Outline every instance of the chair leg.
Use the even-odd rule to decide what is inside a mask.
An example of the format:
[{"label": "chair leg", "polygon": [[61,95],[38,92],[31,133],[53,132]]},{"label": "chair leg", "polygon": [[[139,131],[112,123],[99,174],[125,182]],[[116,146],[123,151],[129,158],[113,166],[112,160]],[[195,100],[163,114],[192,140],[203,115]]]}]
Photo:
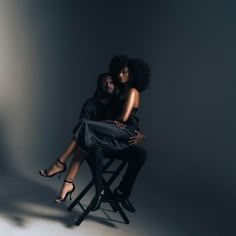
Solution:
[{"label": "chair leg", "polygon": [[93,203],[92,201],[89,205],[80,216],[77,220],[76,219],[75,225],[79,226],[89,213],[91,211],[93,204]]},{"label": "chair leg", "polygon": [[[104,187],[106,192],[112,196],[112,192],[110,187],[114,181],[126,165],[127,162],[122,162],[110,178],[106,181],[104,177],[103,176]],[[113,211],[116,212],[118,211],[121,217],[127,225],[128,223],[129,225],[129,220],[119,203],[115,198],[114,201],[110,201],[108,202],[110,205]],[[71,204],[68,208],[68,211],[70,211],[79,203],[80,205],[80,201],[90,189],[94,184],[94,183],[93,179],[77,197]],[[87,208],[82,208],[83,212],[75,222],[75,225],[79,226],[90,212],[92,209],[94,205],[95,198],[93,198],[89,205],[88,204]],[[113,162],[115,160],[109,160],[105,165],[103,171],[104,171],[109,168],[109,167]]]},{"label": "chair leg", "polygon": [[116,204],[113,202],[109,202],[110,205],[113,211],[116,212],[118,211]]},{"label": "chair leg", "polygon": [[[114,199],[114,201],[110,201],[109,203],[114,212],[117,212],[118,211],[120,215],[126,224],[129,224],[129,220],[127,216],[119,204],[119,202],[118,201]],[[120,171],[115,171],[117,172],[106,182],[104,178],[103,177],[103,181],[105,185],[104,185],[106,189],[106,191],[107,193],[112,195],[112,191],[111,191],[110,187],[115,178],[113,177],[117,174],[118,176],[119,172]],[[124,167],[123,165],[122,169]],[[119,170],[119,168],[117,169]]]},{"label": "chair leg", "polygon": [[69,210],[67,211],[72,211],[72,210],[77,204],[84,196],[90,189],[94,184],[94,181],[92,180],[77,197],[69,206],[67,209]]},{"label": "chair leg", "polygon": [[120,215],[126,224],[130,224],[128,223],[130,222],[127,216],[123,210],[120,206],[118,202],[115,203],[115,204],[118,211]]},{"label": "chair leg", "polygon": [[[85,188],[77,197],[70,205],[67,209],[69,210],[67,211],[72,211],[73,209],[77,204],[84,196],[91,188],[94,184],[94,180],[91,180],[91,181]],[[112,159],[108,161],[104,166],[103,171],[106,171],[112,164],[114,160],[113,161]]]}]

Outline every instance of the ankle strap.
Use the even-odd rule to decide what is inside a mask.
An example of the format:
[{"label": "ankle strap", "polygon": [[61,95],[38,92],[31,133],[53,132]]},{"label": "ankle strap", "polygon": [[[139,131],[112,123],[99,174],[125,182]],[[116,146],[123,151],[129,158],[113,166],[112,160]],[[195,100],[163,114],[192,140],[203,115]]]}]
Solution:
[{"label": "ankle strap", "polygon": [[61,164],[64,165],[66,164],[64,163],[59,159],[56,160]]},{"label": "ankle strap", "polygon": [[74,183],[72,181],[64,180],[64,182],[70,183]]}]

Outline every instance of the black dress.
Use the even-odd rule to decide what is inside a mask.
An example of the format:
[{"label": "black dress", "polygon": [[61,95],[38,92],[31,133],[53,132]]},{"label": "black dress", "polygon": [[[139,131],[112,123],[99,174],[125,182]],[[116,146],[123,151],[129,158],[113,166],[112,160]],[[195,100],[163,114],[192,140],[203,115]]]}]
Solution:
[{"label": "black dress", "polygon": [[[102,146],[102,147],[114,150],[121,150],[129,147],[128,141],[130,137],[136,135],[135,130],[139,130],[138,125],[139,120],[137,114],[138,108],[133,108],[130,115],[128,120],[124,129],[118,128],[113,121],[96,121],[85,119],[81,119],[77,125],[74,134],[74,140],[76,140],[78,145],[83,149],[87,151],[92,148],[98,146]],[[123,109],[118,109],[119,112]],[[119,106],[121,108],[124,106]]]}]

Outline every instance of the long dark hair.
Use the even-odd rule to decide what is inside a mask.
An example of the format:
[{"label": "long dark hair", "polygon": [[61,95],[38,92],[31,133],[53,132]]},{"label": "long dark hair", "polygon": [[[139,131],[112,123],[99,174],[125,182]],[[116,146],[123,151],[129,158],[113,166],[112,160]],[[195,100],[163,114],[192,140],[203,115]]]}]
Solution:
[{"label": "long dark hair", "polygon": [[[103,73],[98,76],[97,80],[97,84],[96,89],[94,94],[94,98],[99,99],[101,99],[102,93],[102,83],[103,79],[104,79],[109,76],[111,76],[111,74],[107,72],[105,73]],[[114,96],[115,94],[116,88],[113,93]]]}]

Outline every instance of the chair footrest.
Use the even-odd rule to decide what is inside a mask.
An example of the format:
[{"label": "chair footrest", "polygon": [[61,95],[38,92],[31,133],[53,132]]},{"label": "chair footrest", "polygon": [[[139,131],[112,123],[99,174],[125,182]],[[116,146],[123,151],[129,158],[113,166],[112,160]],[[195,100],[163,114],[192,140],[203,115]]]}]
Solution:
[{"label": "chair footrest", "polygon": [[103,171],[103,173],[107,173],[112,174],[116,172],[114,171]]}]

